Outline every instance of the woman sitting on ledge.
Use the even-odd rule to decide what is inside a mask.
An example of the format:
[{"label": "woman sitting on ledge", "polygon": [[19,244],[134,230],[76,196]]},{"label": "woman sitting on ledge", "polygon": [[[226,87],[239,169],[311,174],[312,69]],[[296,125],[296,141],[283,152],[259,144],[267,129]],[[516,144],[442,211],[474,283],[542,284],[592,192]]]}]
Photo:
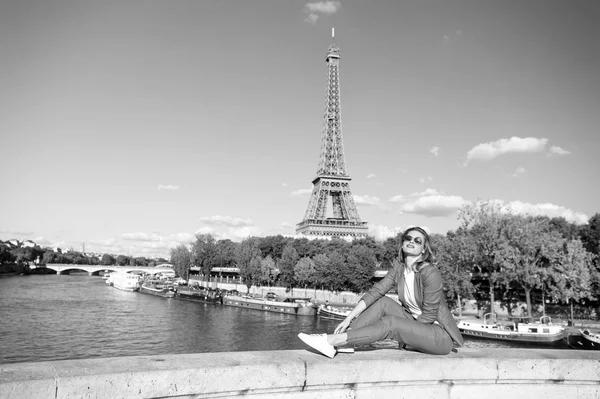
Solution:
[{"label": "woman sitting on ledge", "polygon": [[[401,235],[401,247],[399,251],[400,262],[395,261],[393,267],[382,280],[374,285],[362,298],[350,313],[336,328],[333,334],[307,334],[301,333],[297,336],[308,345],[331,358],[335,356],[337,346],[350,346],[368,344],[385,339],[397,340],[401,348],[408,346],[418,351],[429,354],[445,355],[451,352],[454,346],[462,346],[463,339],[455,321],[447,306],[442,287],[442,277],[438,269],[433,264],[435,258],[428,233],[420,227],[410,227]],[[384,295],[394,287],[397,288],[399,303]],[[343,352],[353,351],[346,348],[338,351]]]}]

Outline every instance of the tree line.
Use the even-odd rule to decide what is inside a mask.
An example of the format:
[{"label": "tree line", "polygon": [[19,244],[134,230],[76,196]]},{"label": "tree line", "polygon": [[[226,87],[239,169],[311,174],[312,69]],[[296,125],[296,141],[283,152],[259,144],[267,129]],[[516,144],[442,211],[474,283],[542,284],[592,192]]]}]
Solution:
[{"label": "tree line", "polygon": [[0,265],[5,265],[26,266],[33,262],[37,262],[41,265],[52,263],[65,264],[91,265],[114,266],[153,266],[164,263],[169,263],[169,260],[163,258],[151,259],[144,257],[137,257],[122,255],[103,254],[99,256],[86,254],[82,252],[74,251],[63,252],[59,247],[55,250],[51,248],[43,248],[38,245],[32,246],[13,246],[6,242],[0,242]]},{"label": "tree line", "polygon": [[[499,301],[510,313],[524,302],[530,316],[533,309],[547,302],[556,303],[576,302],[588,306],[598,306],[597,300],[600,293],[600,271],[598,252],[600,244],[600,214],[593,215],[585,225],[577,225],[560,218],[520,215],[500,207],[491,202],[482,202],[463,207],[459,214],[459,227],[445,235],[432,234],[431,239],[437,255],[437,265],[443,276],[447,300],[455,305],[466,299],[475,299],[482,303]],[[249,237],[239,243],[228,240],[216,240],[211,234],[198,234],[191,245],[181,245],[171,250],[171,261],[177,274],[187,279],[192,265],[199,267],[204,275],[209,275],[214,267],[237,267],[248,290],[253,286],[283,286],[289,288],[310,288],[361,293],[369,289],[374,282],[374,270],[389,269],[398,257],[400,234],[382,241],[369,237],[348,242],[341,239],[325,240],[277,236]]]}]

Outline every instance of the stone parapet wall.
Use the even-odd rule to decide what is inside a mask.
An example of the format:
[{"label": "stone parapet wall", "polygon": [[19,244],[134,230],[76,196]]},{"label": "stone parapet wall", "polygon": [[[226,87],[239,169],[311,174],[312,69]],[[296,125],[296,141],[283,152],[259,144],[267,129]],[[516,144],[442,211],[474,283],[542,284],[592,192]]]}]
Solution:
[{"label": "stone parapet wall", "polygon": [[338,354],[333,360],[306,350],[163,355],[8,364],[0,365],[0,399],[54,398],[206,398],[248,396],[259,398],[383,398],[389,397],[423,399],[434,398],[551,398],[588,399],[600,397],[600,352],[564,350],[516,349],[462,349],[447,356],[434,356],[392,349],[370,351],[358,351],[353,354]]}]

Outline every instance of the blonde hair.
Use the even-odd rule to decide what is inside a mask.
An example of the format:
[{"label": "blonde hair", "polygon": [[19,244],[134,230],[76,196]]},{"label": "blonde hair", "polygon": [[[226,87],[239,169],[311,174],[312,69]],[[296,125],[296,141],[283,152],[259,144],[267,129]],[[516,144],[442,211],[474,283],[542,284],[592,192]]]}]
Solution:
[{"label": "blonde hair", "polygon": [[402,248],[404,241],[405,236],[412,231],[416,231],[422,234],[424,238],[423,248],[423,252],[420,257],[412,266],[412,271],[418,272],[426,263],[435,264],[436,259],[433,247],[428,233],[421,227],[415,226],[416,227],[411,227],[404,231],[401,236],[401,240],[400,259],[402,264],[406,265],[406,257]]}]

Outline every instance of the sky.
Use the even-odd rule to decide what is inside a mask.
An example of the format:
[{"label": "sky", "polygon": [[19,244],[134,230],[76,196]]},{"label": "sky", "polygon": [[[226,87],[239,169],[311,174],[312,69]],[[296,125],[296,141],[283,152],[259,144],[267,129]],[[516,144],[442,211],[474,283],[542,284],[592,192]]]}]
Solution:
[{"label": "sky", "polygon": [[5,0],[0,3],[0,168],[3,172],[0,200],[0,239],[32,240],[43,246],[138,256],[168,256],[171,248],[192,242],[195,234],[211,233],[217,239],[241,240],[249,236],[295,235],[295,225],[303,220],[318,165],[324,114],[327,70],[324,56],[332,42],[332,26],[340,53],[341,116],[346,165],[359,215],[376,239],[384,239],[411,225],[424,226],[434,233],[444,234],[459,227],[458,210],[474,201],[494,201],[519,213],[563,217],[580,225],[600,211],[598,182],[600,139],[600,2],[593,0],[471,0],[368,1],[230,0]]}]

